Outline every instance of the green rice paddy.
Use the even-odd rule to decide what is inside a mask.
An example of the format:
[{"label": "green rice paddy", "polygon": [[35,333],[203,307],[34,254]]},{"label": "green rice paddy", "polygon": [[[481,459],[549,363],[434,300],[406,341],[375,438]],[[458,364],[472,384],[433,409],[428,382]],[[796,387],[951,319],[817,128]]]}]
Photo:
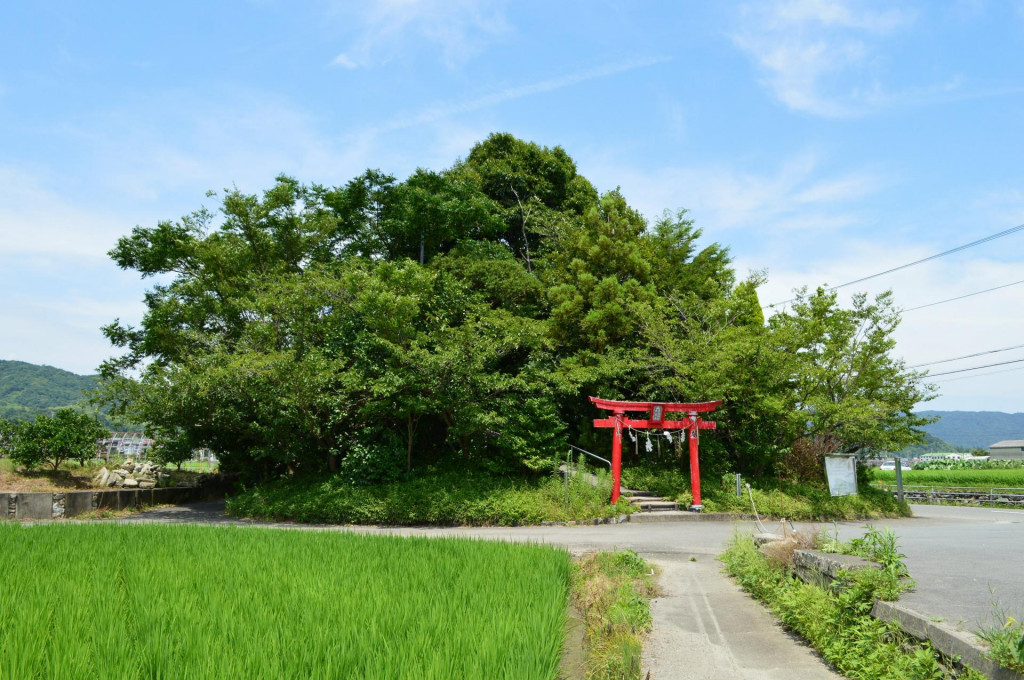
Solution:
[{"label": "green rice paddy", "polygon": [[[1024,468],[996,469],[968,469],[932,470],[902,470],[904,485],[924,485],[950,487],[983,487],[1024,488]],[[896,471],[886,471],[874,470],[875,479],[890,484],[896,484]]]},{"label": "green rice paddy", "polygon": [[455,539],[404,538],[324,532],[188,526],[59,524],[30,526],[0,523],[0,553],[6,558],[0,588],[0,678],[92,679],[175,678],[357,678],[361,679],[556,678],[565,628],[569,571],[569,554],[555,548]]}]

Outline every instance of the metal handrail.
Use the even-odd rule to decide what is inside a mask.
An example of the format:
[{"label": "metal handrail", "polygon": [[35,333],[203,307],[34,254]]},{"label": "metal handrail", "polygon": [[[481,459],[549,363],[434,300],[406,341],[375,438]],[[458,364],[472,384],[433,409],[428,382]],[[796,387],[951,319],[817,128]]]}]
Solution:
[{"label": "metal handrail", "polygon": [[572,449],[578,451],[603,462],[611,468],[613,464],[608,460],[594,454],[579,447],[569,444],[568,446]]}]

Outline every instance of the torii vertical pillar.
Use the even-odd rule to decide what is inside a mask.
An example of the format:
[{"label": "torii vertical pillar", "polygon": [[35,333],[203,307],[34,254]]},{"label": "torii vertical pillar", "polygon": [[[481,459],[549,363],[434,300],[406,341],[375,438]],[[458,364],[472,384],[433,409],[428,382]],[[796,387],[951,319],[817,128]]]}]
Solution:
[{"label": "torii vertical pillar", "polygon": [[[626,426],[635,429],[687,430],[689,439],[691,489],[693,501],[690,509],[700,511],[702,507],[700,488],[698,453],[699,429],[716,429],[716,422],[702,420],[698,414],[711,412],[720,405],[722,401],[692,403],[627,402],[601,399],[590,396],[591,401],[600,409],[612,412],[611,418],[594,419],[595,428],[613,428],[612,459],[612,477],[613,485],[611,503],[615,504],[620,496],[621,480],[622,427]],[[686,413],[688,418],[681,420],[666,420],[665,416],[670,413]],[[627,412],[645,413],[647,417],[643,419],[632,419],[625,416]]]}]

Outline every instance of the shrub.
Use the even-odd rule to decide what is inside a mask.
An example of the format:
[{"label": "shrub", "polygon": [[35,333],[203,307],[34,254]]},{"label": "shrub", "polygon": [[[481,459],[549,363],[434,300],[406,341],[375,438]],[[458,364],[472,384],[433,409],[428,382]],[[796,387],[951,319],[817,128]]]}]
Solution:
[{"label": "shrub", "polygon": [[107,431],[95,417],[69,408],[56,410],[53,416],[42,414],[37,416],[34,421],[6,422],[0,432],[0,445],[13,461],[27,468],[35,468],[47,462],[56,471],[65,461],[76,460],[83,464],[96,454],[98,440],[106,436]]},{"label": "shrub", "polygon": [[392,483],[361,487],[353,486],[343,476],[289,478],[250,488],[228,500],[228,511],[234,515],[313,523],[409,525],[422,524],[519,525],[553,521],[580,520],[611,516],[632,511],[624,497],[616,506],[609,505],[610,481],[606,473],[596,473],[597,486],[592,486],[584,476],[570,476],[567,485],[560,475],[536,478],[499,476],[479,470],[450,470],[428,469],[406,479]]}]

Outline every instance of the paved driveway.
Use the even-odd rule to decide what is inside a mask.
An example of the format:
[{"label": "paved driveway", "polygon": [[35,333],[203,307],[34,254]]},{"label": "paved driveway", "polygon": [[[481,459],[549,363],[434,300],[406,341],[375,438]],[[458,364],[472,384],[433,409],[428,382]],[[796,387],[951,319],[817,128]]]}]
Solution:
[{"label": "paved driveway", "polygon": [[[915,518],[879,521],[874,524],[892,528],[898,536],[900,550],[906,555],[906,564],[917,585],[915,591],[902,595],[900,603],[931,617],[938,618],[963,630],[973,631],[992,617],[994,600],[999,600],[1009,614],[1020,620],[1024,615],[1024,511],[966,507],[913,505]],[[864,528],[854,523],[843,523],[839,533],[844,539],[862,533]]]}]

